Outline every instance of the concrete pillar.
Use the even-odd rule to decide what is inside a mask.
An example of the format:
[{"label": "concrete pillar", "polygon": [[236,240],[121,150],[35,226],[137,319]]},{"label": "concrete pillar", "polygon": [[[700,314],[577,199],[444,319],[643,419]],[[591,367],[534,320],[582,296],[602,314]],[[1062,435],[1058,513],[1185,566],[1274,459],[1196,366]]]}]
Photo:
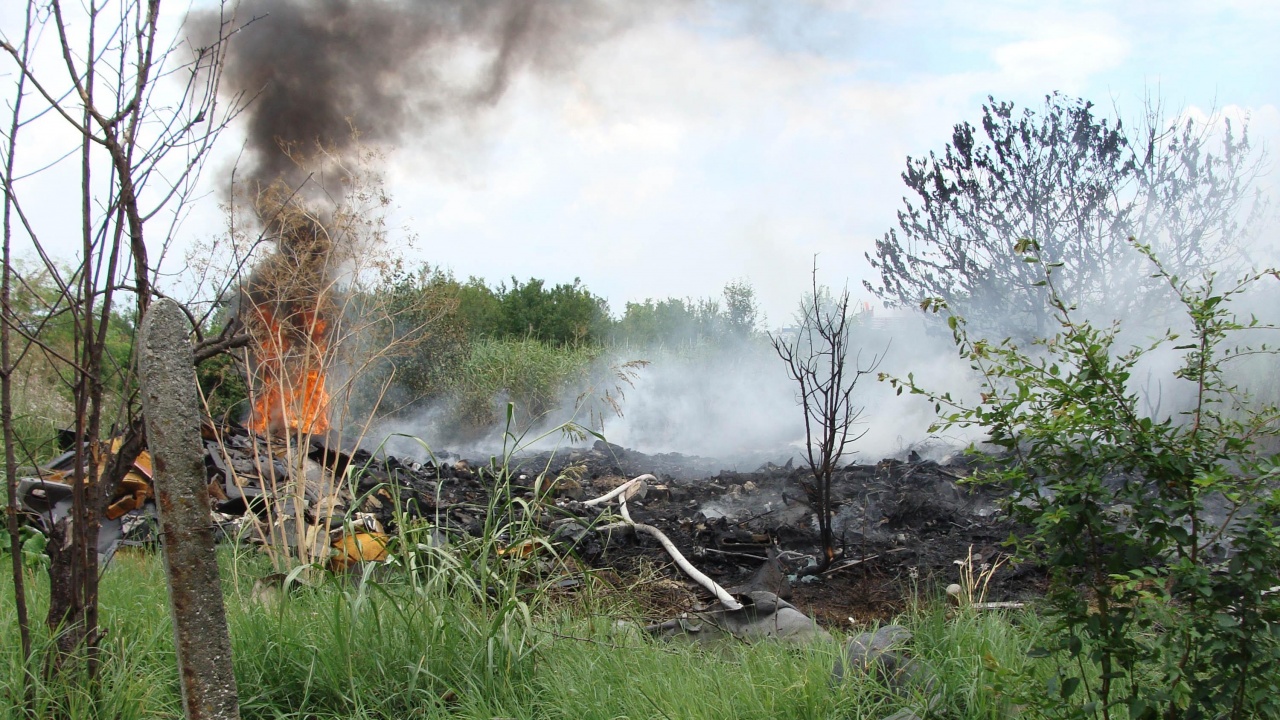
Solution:
[{"label": "concrete pillar", "polygon": [[151,305],[142,323],[140,367],[142,399],[149,449],[153,459],[153,480],[160,519],[163,550],[185,716],[189,720],[239,720],[237,691],[215,549],[200,431],[200,416],[192,351],[189,340],[191,324],[176,302],[163,298]]}]

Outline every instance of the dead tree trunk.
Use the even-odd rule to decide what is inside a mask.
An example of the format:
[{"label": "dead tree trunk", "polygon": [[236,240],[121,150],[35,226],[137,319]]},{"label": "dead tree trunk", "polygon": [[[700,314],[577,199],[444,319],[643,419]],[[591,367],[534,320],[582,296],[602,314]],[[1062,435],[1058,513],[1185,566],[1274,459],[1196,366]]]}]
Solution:
[{"label": "dead tree trunk", "polygon": [[848,446],[864,434],[854,431],[864,408],[855,406],[853,392],[859,380],[875,371],[884,354],[875,354],[866,368],[862,367],[860,352],[850,358],[851,342],[848,289],[836,297],[817,283],[815,263],[812,279],[812,294],[800,303],[801,324],[793,334],[770,335],[774,349],[786,365],[788,374],[798,385],[797,401],[803,409],[805,424],[806,460],[812,479],[804,484],[811,507],[816,514],[822,553],[816,572],[825,571],[837,557],[831,518],[835,510],[832,489],[834,474]]}]

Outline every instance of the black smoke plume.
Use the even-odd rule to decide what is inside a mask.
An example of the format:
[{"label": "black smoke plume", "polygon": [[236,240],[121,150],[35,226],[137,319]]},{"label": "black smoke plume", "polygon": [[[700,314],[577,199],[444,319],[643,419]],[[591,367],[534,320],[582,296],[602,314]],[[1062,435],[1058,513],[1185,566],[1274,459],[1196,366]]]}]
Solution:
[{"label": "black smoke plume", "polygon": [[[250,179],[264,186],[280,178],[295,186],[301,178],[296,164],[285,151],[310,155],[320,144],[343,160],[354,149],[353,128],[363,141],[393,143],[443,120],[467,117],[498,102],[518,72],[553,73],[570,69],[583,50],[618,33],[636,20],[642,7],[647,14],[676,0],[619,1],[581,0],[247,0],[239,5],[234,20],[210,12],[193,16],[193,33],[211,38],[219,28],[232,35],[223,79],[224,90],[253,100],[246,110],[247,140],[252,162]],[[467,78],[452,71],[463,57]]]}]

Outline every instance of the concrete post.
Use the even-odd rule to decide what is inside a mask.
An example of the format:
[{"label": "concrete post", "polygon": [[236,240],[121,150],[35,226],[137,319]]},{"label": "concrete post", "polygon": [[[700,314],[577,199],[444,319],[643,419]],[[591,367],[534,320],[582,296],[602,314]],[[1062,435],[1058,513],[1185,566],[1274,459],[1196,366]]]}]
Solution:
[{"label": "concrete post", "polygon": [[189,340],[191,324],[176,303],[165,298],[152,304],[142,323],[140,367],[142,398],[148,444],[153,460],[153,480],[160,518],[163,549],[185,716],[189,720],[239,720],[238,699],[211,522],[192,351]]}]

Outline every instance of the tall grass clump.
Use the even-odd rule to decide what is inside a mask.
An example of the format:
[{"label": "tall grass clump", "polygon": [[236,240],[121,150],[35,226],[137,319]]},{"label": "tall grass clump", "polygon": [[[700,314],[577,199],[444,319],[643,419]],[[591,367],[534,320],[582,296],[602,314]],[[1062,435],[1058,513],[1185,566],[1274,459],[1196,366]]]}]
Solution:
[{"label": "tall grass clump", "polygon": [[523,426],[560,408],[561,404],[589,382],[593,363],[600,353],[600,348],[589,345],[554,345],[535,339],[497,339],[481,338],[471,344],[468,355],[454,374],[450,390],[463,421],[475,428],[501,427],[504,409],[510,402],[519,409],[518,423]]},{"label": "tall grass clump", "polygon": [[[23,711],[24,704],[36,717],[75,720],[154,718],[180,716],[182,712],[164,577],[158,556],[120,553],[113,560],[102,578],[100,599],[105,636],[101,644],[102,665],[95,682],[86,682],[79,672],[52,674],[36,660],[24,667],[12,602],[0,603],[0,719],[29,720],[33,715]],[[32,571],[26,580],[29,601],[34,611],[42,612],[48,605],[48,583],[44,573]],[[45,625],[32,626],[34,658],[44,657],[53,648],[54,636]],[[12,598],[11,578],[0,579],[0,593]],[[30,689],[27,703],[23,701],[24,673]]]},{"label": "tall grass clump", "polygon": [[1018,717],[1023,710],[1021,683],[1027,678],[1034,677],[1034,669],[1029,666],[1028,650],[1043,639],[1044,628],[1040,617],[1032,611],[983,611],[968,607],[950,607],[942,600],[912,607],[902,622],[911,628],[914,634],[913,646],[921,659],[937,672],[943,700],[936,710],[940,715],[989,720]]},{"label": "tall grass clump", "polygon": [[[539,479],[530,497],[513,490],[509,459],[524,439],[513,434],[514,410],[508,406],[505,450],[478,473],[490,486],[486,504],[471,509],[481,520],[478,534],[451,531],[441,517],[410,518],[396,507],[400,520],[388,542],[385,562],[364,565],[360,573],[336,578],[320,587],[287,587],[295,572],[285,582],[286,601],[264,613],[232,613],[232,631],[237,643],[239,684],[254,691],[242,700],[248,715],[278,716],[279,707],[306,708],[305,716],[402,718],[457,714],[485,717],[499,706],[521,707],[515,699],[532,681],[536,653],[546,638],[535,630],[535,616],[544,601],[549,583],[571,571],[542,534],[537,523],[548,484]],[[252,646],[262,637],[274,638],[265,648]],[[398,502],[398,488],[388,488],[393,501]]]}]

